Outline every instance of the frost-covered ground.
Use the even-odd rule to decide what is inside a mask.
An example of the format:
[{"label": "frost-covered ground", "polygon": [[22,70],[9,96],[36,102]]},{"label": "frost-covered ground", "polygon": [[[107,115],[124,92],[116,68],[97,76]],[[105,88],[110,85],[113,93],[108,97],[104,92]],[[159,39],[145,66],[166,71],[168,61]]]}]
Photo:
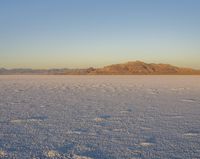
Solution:
[{"label": "frost-covered ground", "polygon": [[79,159],[84,158],[115,159],[166,159],[170,158],[175,159],[179,159],[200,158],[200,76],[0,76],[0,158],[22,159],[57,158],[75,158]]}]

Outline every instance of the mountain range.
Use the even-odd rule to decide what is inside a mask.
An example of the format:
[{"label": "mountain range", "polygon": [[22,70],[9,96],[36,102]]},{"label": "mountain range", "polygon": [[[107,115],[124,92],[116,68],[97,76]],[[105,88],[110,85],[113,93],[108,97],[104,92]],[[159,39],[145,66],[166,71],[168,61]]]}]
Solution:
[{"label": "mountain range", "polygon": [[13,75],[22,74],[27,75],[31,74],[40,75],[200,75],[200,70],[198,70],[190,68],[184,68],[175,66],[168,64],[164,64],[146,63],[139,61],[133,61],[125,63],[109,65],[102,68],[94,68],[92,67],[84,69],[66,69],[68,68],[60,69],[9,69],[1,68],[0,71],[0,75]]}]

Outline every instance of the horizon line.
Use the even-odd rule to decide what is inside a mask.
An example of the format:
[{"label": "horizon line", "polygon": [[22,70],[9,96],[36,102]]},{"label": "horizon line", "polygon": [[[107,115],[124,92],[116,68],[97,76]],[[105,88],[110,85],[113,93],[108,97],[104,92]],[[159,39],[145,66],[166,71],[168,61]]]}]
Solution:
[{"label": "horizon line", "polygon": [[140,60],[132,60],[134,61],[130,61],[115,63],[107,64],[102,66],[96,67],[92,66],[84,67],[55,67],[41,68],[25,67],[11,67],[13,68],[5,67],[0,67],[0,69],[13,70],[17,69],[16,70],[22,69],[27,70],[55,70],[70,69],[68,70],[78,69],[82,70],[91,68],[98,69],[108,66],[121,64],[125,64],[133,62],[140,62],[146,64],[156,64],[160,65],[158,64],[170,65],[176,67],[189,69],[200,70],[200,68],[189,67],[185,66],[180,66],[169,63],[155,62],[147,62]]}]

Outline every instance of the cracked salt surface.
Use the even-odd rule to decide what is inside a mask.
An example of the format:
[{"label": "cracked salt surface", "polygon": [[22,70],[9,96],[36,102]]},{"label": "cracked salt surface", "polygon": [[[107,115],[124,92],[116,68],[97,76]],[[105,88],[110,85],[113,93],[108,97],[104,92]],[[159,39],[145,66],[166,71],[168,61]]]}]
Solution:
[{"label": "cracked salt surface", "polygon": [[31,159],[35,158],[73,159],[128,159],[132,158],[143,159],[158,159],[179,158],[183,159],[194,158],[200,158],[200,83],[200,76],[0,76],[0,158]]}]

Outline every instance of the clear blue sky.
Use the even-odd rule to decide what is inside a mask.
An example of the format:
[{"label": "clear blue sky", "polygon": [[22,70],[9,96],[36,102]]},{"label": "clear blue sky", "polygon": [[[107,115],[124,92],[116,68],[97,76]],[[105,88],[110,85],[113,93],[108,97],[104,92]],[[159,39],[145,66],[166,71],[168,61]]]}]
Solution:
[{"label": "clear blue sky", "polygon": [[174,65],[200,68],[200,0],[0,0],[0,67],[13,68],[47,68],[80,67],[87,67],[91,66],[98,67],[109,64],[138,60],[149,62],[169,63]]}]

